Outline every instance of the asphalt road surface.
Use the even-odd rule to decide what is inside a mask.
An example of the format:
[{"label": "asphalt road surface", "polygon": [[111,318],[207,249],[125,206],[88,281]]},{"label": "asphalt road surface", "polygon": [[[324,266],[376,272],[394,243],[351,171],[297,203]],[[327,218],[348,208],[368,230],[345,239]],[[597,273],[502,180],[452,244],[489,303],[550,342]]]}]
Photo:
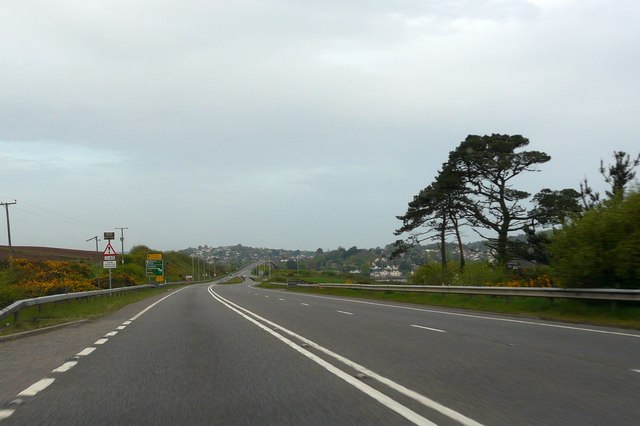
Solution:
[{"label": "asphalt road surface", "polygon": [[0,344],[0,422],[4,424],[81,424],[350,425],[438,424],[443,425],[636,425],[640,423],[640,332],[550,322],[472,312],[329,297],[256,288],[246,283],[233,285],[198,284],[132,305],[109,317],[65,329]]}]

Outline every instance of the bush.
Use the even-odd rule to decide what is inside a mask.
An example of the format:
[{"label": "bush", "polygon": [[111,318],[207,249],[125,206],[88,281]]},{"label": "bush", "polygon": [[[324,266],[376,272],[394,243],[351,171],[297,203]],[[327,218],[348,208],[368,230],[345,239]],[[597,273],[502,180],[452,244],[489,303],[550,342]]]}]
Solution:
[{"label": "bush", "polygon": [[611,201],[586,212],[583,217],[566,226],[556,234],[551,246],[553,274],[563,287],[579,287],[592,288],[603,287],[626,288],[640,288],[640,193],[632,193],[623,200]]},{"label": "bush", "polygon": [[439,263],[431,263],[420,266],[409,279],[409,283],[420,285],[440,285],[491,286],[501,282],[508,281],[514,278],[510,273],[499,267],[483,262],[467,262],[463,273],[459,272],[458,263],[450,262],[444,272]]}]

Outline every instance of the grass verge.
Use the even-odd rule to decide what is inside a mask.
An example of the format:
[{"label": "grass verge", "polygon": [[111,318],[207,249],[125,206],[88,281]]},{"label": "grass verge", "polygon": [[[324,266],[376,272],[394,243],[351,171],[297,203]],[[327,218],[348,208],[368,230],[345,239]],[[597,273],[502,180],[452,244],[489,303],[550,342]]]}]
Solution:
[{"label": "grass verge", "polygon": [[543,319],[576,323],[640,329],[640,303],[634,302],[608,302],[559,299],[553,300],[544,298],[471,295],[437,294],[385,291],[374,291],[330,288],[288,287],[264,283],[258,287],[336,296],[379,300],[481,311]]},{"label": "grass verge", "polygon": [[0,327],[0,336],[18,333],[84,319],[94,319],[118,310],[125,306],[145,299],[154,296],[166,293],[168,289],[173,289],[182,285],[173,285],[160,288],[148,289],[141,289],[135,292],[117,293],[110,296],[93,297],[88,299],[79,299],[66,301],[54,302],[38,306],[32,306],[21,310],[17,323],[12,316],[4,319]]}]

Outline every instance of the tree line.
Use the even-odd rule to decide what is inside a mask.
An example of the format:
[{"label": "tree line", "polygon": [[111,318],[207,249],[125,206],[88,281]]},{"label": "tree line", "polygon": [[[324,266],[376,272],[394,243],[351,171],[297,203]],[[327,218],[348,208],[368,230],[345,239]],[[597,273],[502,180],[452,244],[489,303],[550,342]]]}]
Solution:
[{"label": "tree line", "polygon": [[[545,152],[524,149],[531,143],[521,135],[492,134],[483,136],[470,135],[453,150],[433,181],[409,201],[405,215],[396,216],[403,224],[394,234],[407,236],[396,241],[394,255],[399,256],[413,246],[425,241],[437,241],[441,251],[440,262],[443,270],[447,268],[446,243],[453,239],[458,246],[460,272],[464,272],[465,262],[462,228],[467,228],[478,234],[491,249],[496,265],[505,269],[512,259],[526,259],[545,265],[552,264],[565,285],[598,286],[613,282],[613,286],[639,286],[640,272],[640,212],[637,208],[638,191],[627,194],[627,186],[635,177],[635,169],[640,163],[640,155],[634,158],[622,151],[614,151],[614,164],[606,165],[601,161],[599,170],[609,188],[602,197],[589,184],[586,178],[579,184],[579,190],[571,188],[555,189],[544,188],[534,195],[515,186],[516,178],[539,170],[539,166],[552,158]],[[627,251],[625,259],[608,259],[618,265],[626,265],[623,275],[611,274],[612,266],[600,268],[608,272],[597,274],[600,284],[568,273],[576,259],[564,252],[580,253],[575,244],[587,244],[589,239],[599,241],[595,227],[606,222],[611,227],[606,231],[607,247],[622,245]],[[580,256],[594,260],[599,251],[591,243]],[[509,238],[517,232],[526,234],[526,241]]]}]

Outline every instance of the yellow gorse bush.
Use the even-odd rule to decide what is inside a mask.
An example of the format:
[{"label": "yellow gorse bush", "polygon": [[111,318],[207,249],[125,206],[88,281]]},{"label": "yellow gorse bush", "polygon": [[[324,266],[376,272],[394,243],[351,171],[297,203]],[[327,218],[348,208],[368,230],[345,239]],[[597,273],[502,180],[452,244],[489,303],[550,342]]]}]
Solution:
[{"label": "yellow gorse bush", "polygon": [[17,278],[16,285],[24,290],[26,297],[38,297],[48,295],[64,293],[95,290],[96,288],[92,283],[93,273],[88,265],[76,262],[47,260],[39,262],[22,259],[14,259],[13,263]]},{"label": "yellow gorse bush", "polygon": [[554,287],[553,282],[550,276],[546,275],[543,275],[527,280],[518,280],[520,279],[511,280],[494,284],[486,284],[491,285],[509,287]]}]

